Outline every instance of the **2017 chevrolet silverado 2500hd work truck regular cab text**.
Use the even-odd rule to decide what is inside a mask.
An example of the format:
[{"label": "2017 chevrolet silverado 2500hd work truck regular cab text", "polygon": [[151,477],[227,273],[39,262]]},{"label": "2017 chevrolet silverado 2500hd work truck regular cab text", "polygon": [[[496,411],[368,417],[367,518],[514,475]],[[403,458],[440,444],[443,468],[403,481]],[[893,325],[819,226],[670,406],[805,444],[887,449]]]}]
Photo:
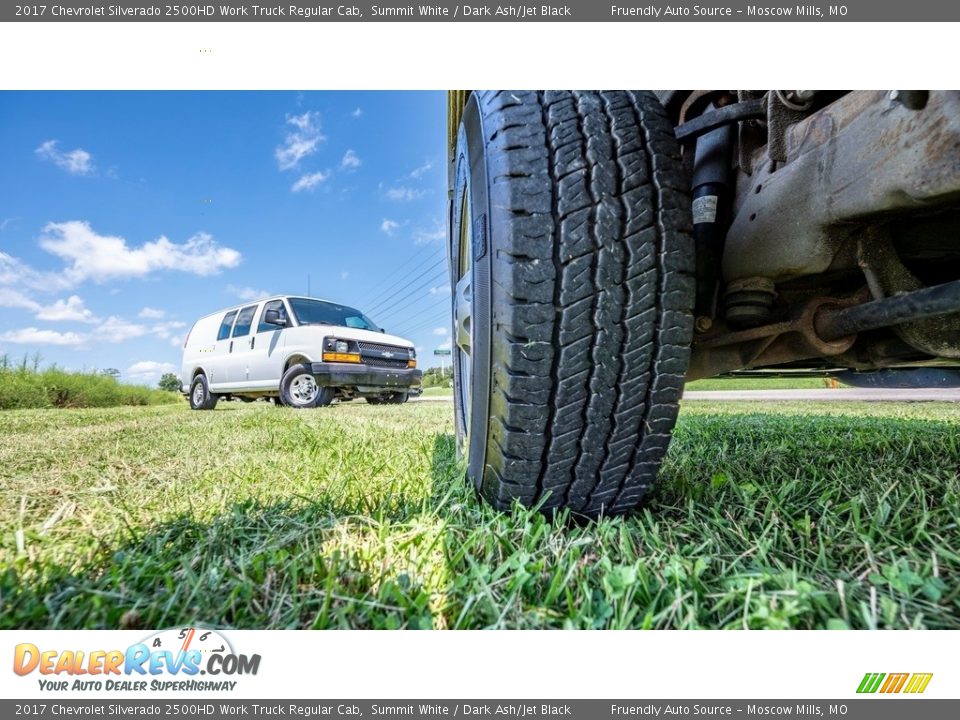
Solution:
[{"label": "2017 chevrolet silverado 2500hd work truck regular cab text", "polygon": [[333,400],[363,397],[371,404],[395,404],[405,402],[410,394],[419,393],[422,372],[416,368],[416,352],[410,340],[386,334],[359,310],[346,306],[306,297],[278,296],[218,311],[195,322],[184,343],[181,382],[193,410],[213,409],[220,397],[229,396],[249,401],[268,396],[293,408],[308,408],[329,405]]},{"label": "2017 chevrolet silverado 2500hd work truck regular cab text", "polygon": [[518,502],[593,516],[632,510],[649,494],[667,448],[685,381],[745,370],[784,370],[837,375],[850,384],[908,383],[922,369],[934,369],[941,384],[959,381],[960,358],[960,91],[677,90],[673,91],[454,91],[449,94],[449,241],[454,323],[455,419],[468,476],[486,499],[500,508]]}]

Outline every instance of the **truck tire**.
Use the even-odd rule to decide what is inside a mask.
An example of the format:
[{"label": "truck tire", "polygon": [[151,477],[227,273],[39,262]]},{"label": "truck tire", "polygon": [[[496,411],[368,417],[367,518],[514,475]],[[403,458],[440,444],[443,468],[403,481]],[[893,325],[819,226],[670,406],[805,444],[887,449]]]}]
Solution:
[{"label": "truck tire", "polygon": [[687,184],[672,126],[656,97],[646,91],[615,92],[482,92],[469,96],[459,130],[454,166],[450,224],[450,258],[454,324],[455,414],[459,445],[466,460],[468,477],[487,501],[504,510],[515,501],[550,512],[562,507],[590,517],[631,511],[650,491],[669,442],[689,357],[694,297],[692,223]]},{"label": "truck tire", "polygon": [[189,398],[191,409],[196,410],[212,410],[216,407],[218,400],[218,396],[213,394],[209,390],[209,386],[205,375],[199,374],[194,379],[191,385]]},{"label": "truck tire", "polygon": [[295,364],[290,367],[281,378],[279,389],[283,404],[296,409],[305,409],[331,405],[334,398],[335,392],[333,388],[318,386],[309,365],[305,364]]}]

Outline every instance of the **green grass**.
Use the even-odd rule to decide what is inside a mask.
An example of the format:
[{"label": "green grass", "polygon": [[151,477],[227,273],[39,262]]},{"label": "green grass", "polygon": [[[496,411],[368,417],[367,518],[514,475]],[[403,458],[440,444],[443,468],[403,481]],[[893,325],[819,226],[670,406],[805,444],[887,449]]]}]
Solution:
[{"label": "green grass", "polygon": [[453,388],[437,387],[429,387],[423,389],[422,394],[425,396],[453,396]]},{"label": "green grass", "polygon": [[137,385],[121,384],[112,377],[92,372],[70,372],[54,368],[37,371],[23,365],[16,367],[0,363],[0,410],[35,408],[83,408],[129,406],[140,406],[181,403],[182,399],[178,394]]},{"label": "green grass", "polygon": [[742,377],[712,378],[693,381],[685,385],[685,390],[696,391],[741,390],[778,390],[801,389],[824,389],[829,387],[829,379],[821,377],[782,377]]},{"label": "green grass", "polygon": [[960,409],[946,404],[757,405],[698,402],[684,408],[662,476],[662,488],[650,506],[630,518],[579,524],[564,518],[551,522],[534,512],[497,513],[478,502],[464,483],[455,455],[450,405],[430,403],[388,407],[359,403],[301,412],[259,404],[222,403],[214,413],[192,413],[183,406],[1,413],[0,627],[161,627],[188,622],[243,628],[743,628],[960,628],[960,480]]}]

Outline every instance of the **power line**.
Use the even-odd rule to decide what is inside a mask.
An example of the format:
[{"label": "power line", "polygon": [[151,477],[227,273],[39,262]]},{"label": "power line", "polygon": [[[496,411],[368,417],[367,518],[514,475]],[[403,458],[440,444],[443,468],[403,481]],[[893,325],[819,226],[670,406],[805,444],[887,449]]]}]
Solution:
[{"label": "power line", "polygon": [[[441,326],[449,330],[448,324],[440,320],[432,320],[425,324],[412,329],[396,333],[403,336],[410,337],[422,332],[426,331],[433,326]],[[450,335],[436,335],[436,341],[440,343],[450,341]]]},{"label": "power line", "polygon": [[407,302],[403,302],[417,293],[421,292],[433,283],[440,279],[439,276],[434,276],[423,284],[414,289],[404,297],[400,298],[381,316],[381,320],[388,318],[395,318],[398,313],[411,308],[424,299],[422,296],[413,298]]},{"label": "power line", "polygon": [[442,316],[434,314],[428,319],[424,321],[422,317],[417,319],[414,323],[402,328],[398,328],[398,332],[409,333],[413,333],[418,332],[432,325],[443,324],[445,327],[450,324],[450,316]]},{"label": "power line", "polygon": [[[429,278],[406,294],[393,300],[389,305],[382,308],[383,312],[381,317],[391,317],[401,310],[408,307],[420,300],[429,299],[429,295],[419,294],[421,293],[436,282],[440,280],[447,274],[447,270],[441,270],[440,272]],[[413,298],[411,302],[404,303],[408,298]]]},{"label": "power line", "polygon": [[[422,266],[429,262],[431,252],[421,252],[414,255],[404,263],[394,272],[387,275],[384,279],[384,283],[396,276],[397,280],[384,289],[377,293],[370,301],[365,303],[368,307],[380,304],[389,294],[409,277],[408,268],[414,269],[418,263]],[[443,260],[447,259],[445,251],[438,260]],[[436,248],[427,246],[426,250],[435,252]]]},{"label": "power line", "polygon": [[452,316],[449,308],[439,309],[435,307],[421,312],[417,313],[416,317],[396,326],[399,332],[415,332],[425,326],[439,322],[444,322],[449,323]]},{"label": "power line", "polygon": [[[428,245],[421,251],[412,255],[399,267],[388,273],[380,284],[381,288],[385,282],[394,277],[400,276],[400,281],[404,280],[402,274],[406,270],[408,266],[412,266],[422,259],[429,256],[431,251],[436,249]],[[377,298],[384,292],[390,289],[388,287],[386,290],[382,290],[378,293]]]},{"label": "power line", "polygon": [[401,333],[408,333],[415,332],[428,325],[443,322],[449,324],[452,316],[449,306],[439,306],[436,305],[417,311],[411,316],[399,321],[396,327],[396,332]]},{"label": "power line", "polygon": [[[440,323],[449,328],[452,319],[449,307],[444,307],[442,313],[435,312],[440,308],[435,307],[428,311],[424,312],[417,318],[399,326],[397,332],[411,334],[422,330],[432,325]],[[430,313],[429,318],[424,320],[428,312]]]},{"label": "power line", "polygon": [[[441,259],[436,263],[429,267],[404,285],[382,300],[371,308],[369,312],[374,313],[385,308],[389,308],[393,303],[397,302],[396,297],[422,278],[429,273],[435,271],[446,263],[445,259]],[[445,268],[441,273],[446,274]]]}]

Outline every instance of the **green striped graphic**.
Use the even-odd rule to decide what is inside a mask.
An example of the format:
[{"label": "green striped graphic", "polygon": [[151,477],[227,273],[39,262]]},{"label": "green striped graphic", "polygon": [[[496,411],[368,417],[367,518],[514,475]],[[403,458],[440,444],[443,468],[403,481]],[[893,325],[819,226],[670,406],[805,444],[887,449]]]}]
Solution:
[{"label": "green striped graphic", "polygon": [[875,693],[880,686],[885,676],[885,673],[866,673],[856,692],[859,693]]}]

